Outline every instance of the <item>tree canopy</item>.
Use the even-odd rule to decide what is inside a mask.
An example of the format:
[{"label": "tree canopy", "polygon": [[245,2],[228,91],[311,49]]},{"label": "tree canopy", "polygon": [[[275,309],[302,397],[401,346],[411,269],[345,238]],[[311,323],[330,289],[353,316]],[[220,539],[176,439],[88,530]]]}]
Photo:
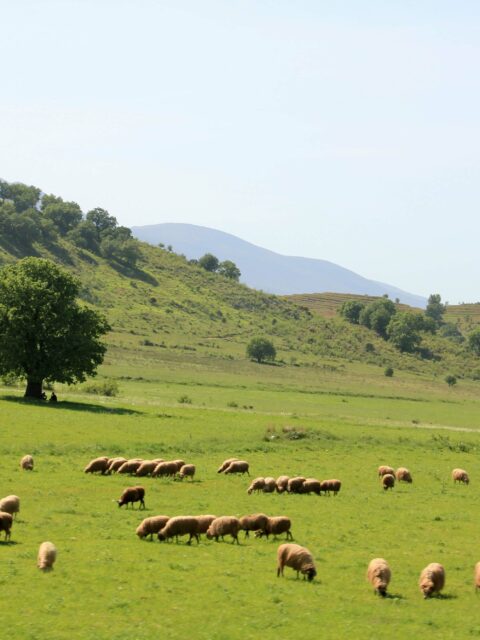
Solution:
[{"label": "tree canopy", "polygon": [[441,298],[440,294],[431,294],[428,299],[427,306],[425,312],[426,317],[430,318],[434,321],[437,326],[441,325],[443,321],[443,316],[446,310],[446,305],[441,302]]},{"label": "tree canopy", "polygon": [[247,346],[246,352],[248,357],[255,360],[260,363],[266,360],[271,361],[275,360],[276,352],[273,342],[265,338],[259,337],[255,337],[250,340]]},{"label": "tree canopy", "polygon": [[110,328],[105,318],[93,310],[79,306],[76,300],[79,290],[78,280],[49,260],[30,257],[3,268],[0,272],[0,375],[11,374],[27,379],[26,397],[42,397],[43,381],[69,383],[85,381],[87,375],[94,375],[97,367],[103,360],[106,348],[100,339]]}]

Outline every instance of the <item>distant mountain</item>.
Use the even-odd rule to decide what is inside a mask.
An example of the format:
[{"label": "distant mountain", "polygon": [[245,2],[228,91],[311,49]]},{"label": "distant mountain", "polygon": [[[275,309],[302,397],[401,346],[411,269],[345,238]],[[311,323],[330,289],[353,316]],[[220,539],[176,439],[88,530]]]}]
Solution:
[{"label": "distant mountain", "polygon": [[132,234],[140,240],[153,244],[163,243],[172,246],[176,253],[184,254],[189,259],[197,259],[206,253],[212,253],[221,261],[228,259],[236,263],[242,273],[241,281],[253,288],[280,295],[307,293],[333,292],[377,296],[388,294],[391,299],[399,298],[402,303],[421,308],[426,307],[426,299],[399,289],[391,285],[367,279],[347,269],[325,260],[282,255],[247,242],[235,236],[215,229],[189,224],[164,223],[152,225],[132,227]]}]

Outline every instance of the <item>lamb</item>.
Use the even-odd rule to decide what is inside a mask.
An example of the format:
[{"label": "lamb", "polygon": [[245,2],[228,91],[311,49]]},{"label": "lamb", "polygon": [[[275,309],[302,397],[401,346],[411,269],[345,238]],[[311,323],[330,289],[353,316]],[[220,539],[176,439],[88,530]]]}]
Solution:
[{"label": "lamb", "polygon": [[178,543],[178,536],[189,535],[189,539],[187,544],[191,544],[192,537],[196,539],[197,543],[199,542],[199,522],[196,517],[190,516],[178,516],[170,519],[166,524],[159,532],[157,537],[161,542],[175,536]]},{"label": "lamb", "polygon": [[218,467],[217,473],[221,473],[225,471],[226,468],[233,462],[238,460],[238,458],[228,458],[230,459],[226,459],[219,468]]},{"label": "lamb", "polygon": [[384,490],[386,491],[390,488],[392,490],[395,484],[395,476],[391,474],[385,474],[382,478],[382,485]]},{"label": "lamb", "polygon": [[0,500],[0,512],[5,512],[11,514],[14,518],[16,513],[20,512],[20,498],[15,495],[10,495],[5,497]]},{"label": "lamb", "polygon": [[201,515],[196,517],[198,524],[198,534],[206,534],[207,531],[211,524],[217,517],[216,515]]},{"label": "lamb", "polygon": [[400,482],[412,483],[412,477],[410,472],[407,468],[401,467],[396,470],[395,476],[397,481]]},{"label": "lamb", "polygon": [[162,462],[157,465],[152,473],[152,477],[164,476],[171,477],[175,476],[178,470],[177,465],[174,461],[165,461],[167,462]]},{"label": "lamb", "polygon": [[303,484],[302,488],[302,492],[305,493],[312,493],[312,492],[318,495],[320,495],[321,491],[321,483],[317,480],[313,478],[307,478]]},{"label": "lamb", "polygon": [[383,465],[378,468],[378,476],[381,477],[387,474],[394,475],[395,475],[395,471],[392,467],[385,465]]},{"label": "lamb", "polygon": [[276,483],[276,489],[278,493],[282,493],[286,491],[287,489],[288,482],[290,478],[286,475],[282,475],[277,478]]},{"label": "lamb", "polygon": [[469,485],[469,476],[468,474],[465,470],[457,468],[452,471],[452,478],[454,482],[454,483],[459,482]]},{"label": "lamb", "polygon": [[40,570],[44,571],[48,571],[53,569],[53,565],[56,560],[57,554],[57,550],[54,544],[48,541],[41,543],[39,548],[37,560],[37,565]]},{"label": "lamb", "polygon": [[90,473],[101,472],[102,475],[104,475],[108,468],[108,457],[99,457],[90,461],[83,471],[86,473]]},{"label": "lamb", "polygon": [[266,534],[266,529],[268,521],[268,516],[262,513],[257,514],[247,515],[240,518],[240,530],[245,530],[245,537],[249,537],[249,531],[261,531]]},{"label": "lamb", "polygon": [[153,534],[158,532],[164,528],[170,518],[169,516],[161,515],[150,517],[144,519],[136,529],[136,535],[141,539],[145,538],[146,536],[150,535],[150,539],[153,539]]},{"label": "lamb", "polygon": [[143,477],[152,474],[155,468],[155,467],[159,464],[154,461],[148,460],[144,460],[137,469],[135,473],[136,477]]},{"label": "lamb", "polygon": [[265,486],[265,480],[263,477],[259,477],[252,480],[249,487],[246,492],[250,495],[254,492],[262,492]]},{"label": "lamb", "polygon": [[117,474],[127,474],[134,475],[138,469],[142,465],[143,460],[137,459],[130,459],[123,463],[117,470]]},{"label": "lamb", "polygon": [[367,571],[367,578],[374,588],[374,592],[384,597],[387,595],[387,588],[391,579],[391,571],[387,562],[382,558],[375,558],[369,563]]},{"label": "lamb", "polygon": [[196,469],[195,465],[191,464],[185,464],[180,468],[179,473],[179,478],[182,479],[185,477],[190,477],[193,483],[194,474],[195,476]]},{"label": "lamb", "polygon": [[267,522],[263,531],[256,531],[255,534],[256,537],[261,537],[266,534],[267,539],[271,533],[275,538],[282,533],[286,533],[286,539],[294,540],[290,530],[291,528],[291,519],[285,516],[279,516],[277,517],[269,517]]},{"label": "lamb", "polygon": [[13,518],[11,514],[6,512],[0,511],[0,532],[5,530],[5,540],[10,539],[11,535],[11,529],[13,522]]},{"label": "lamb", "polygon": [[23,456],[20,462],[20,465],[23,470],[28,470],[32,471],[34,467],[34,461],[32,456],[28,454],[28,455]]},{"label": "lamb", "polygon": [[245,461],[236,460],[236,461],[231,462],[229,466],[225,469],[223,473],[225,474],[240,473],[249,475],[249,463]]},{"label": "lamb", "polygon": [[302,492],[303,484],[307,478],[303,477],[295,477],[289,479],[287,485],[287,491],[290,493],[300,493]]},{"label": "lamb", "polygon": [[290,567],[297,572],[297,580],[301,572],[304,576],[304,580],[307,576],[308,581],[312,581],[317,574],[313,558],[311,552],[306,548],[296,544],[290,543],[286,543],[279,546],[277,552],[278,565],[277,570],[277,577],[284,574],[284,566]]},{"label": "lamb", "polygon": [[132,509],[133,507],[133,503],[140,502],[139,509],[142,507],[145,509],[145,501],[144,503],[145,489],[141,486],[135,486],[133,487],[129,487],[124,490],[120,498],[117,502],[119,507],[123,507],[121,506],[126,505],[128,510],[128,504],[132,503]]},{"label": "lamb", "polygon": [[477,562],[475,566],[474,575],[474,583],[476,591],[480,588],[480,562]]},{"label": "lamb", "polygon": [[220,536],[223,541],[223,536],[228,534],[232,536],[232,544],[236,541],[239,545],[238,532],[240,529],[240,522],[236,517],[230,516],[223,516],[215,519],[211,524],[207,531],[206,535],[208,539],[216,538],[215,539],[217,543]]},{"label": "lamb", "polygon": [[117,472],[120,467],[126,462],[127,462],[127,459],[123,457],[117,457],[112,459],[111,458],[107,472],[109,475],[113,472]]},{"label": "lamb", "polygon": [[443,588],[445,583],[445,571],[443,566],[438,563],[431,563],[423,569],[420,575],[419,584],[420,589],[425,599],[435,594],[440,592]]},{"label": "lamb", "polygon": [[263,492],[266,493],[273,493],[276,489],[276,482],[274,478],[272,477],[266,477],[264,483]]},{"label": "lamb", "polygon": [[334,494],[335,497],[339,491],[342,484],[340,480],[336,479],[323,480],[325,481],[320,482],[320,490],[329,495],[331,490]]}]

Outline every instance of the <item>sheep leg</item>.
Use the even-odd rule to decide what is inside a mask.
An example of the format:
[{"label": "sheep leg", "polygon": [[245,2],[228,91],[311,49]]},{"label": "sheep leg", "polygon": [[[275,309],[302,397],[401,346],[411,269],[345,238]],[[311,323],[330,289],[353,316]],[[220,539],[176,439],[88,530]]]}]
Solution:
[{"label": "sheep leg", "polygon": [[238,545],[239,543],[238,536],[235,534],[231,534],[232,536],[232,544],[236,541]]},{"label": "sheep leg", "polygon": [[293,536],[290,530],[286,532],[286,539],[289,540],[287,539],[293,540]]}]

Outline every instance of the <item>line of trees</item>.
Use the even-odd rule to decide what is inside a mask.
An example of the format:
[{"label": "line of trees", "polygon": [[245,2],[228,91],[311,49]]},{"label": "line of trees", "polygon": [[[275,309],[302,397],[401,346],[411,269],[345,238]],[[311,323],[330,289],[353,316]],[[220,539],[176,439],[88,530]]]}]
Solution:
[{"label": "line of trees", "polygon": [[242,272],[232,260],[226,260],[221,263],[217,257],[210,253],[207,253],[197,261],[195,260],[191,260],[192,263],[195,263],[207,271],[213,273],[217,273],[238,282]]}]

